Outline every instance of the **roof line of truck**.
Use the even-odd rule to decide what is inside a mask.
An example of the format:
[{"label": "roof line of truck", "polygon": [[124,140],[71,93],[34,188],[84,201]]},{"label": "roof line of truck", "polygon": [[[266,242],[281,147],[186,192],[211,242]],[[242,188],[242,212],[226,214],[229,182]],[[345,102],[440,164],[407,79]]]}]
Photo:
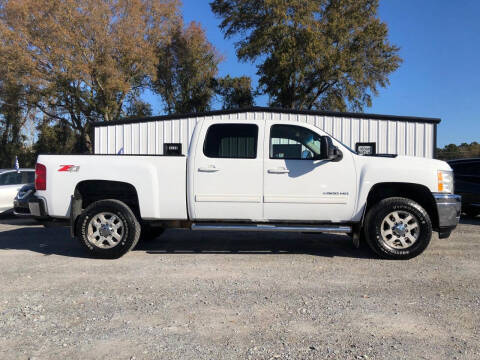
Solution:
[{"label": "roof line of truck", "polygon": [[173,120],[189,118],[204,117],[256,112],[292,114],[302,115],[327,116],[367,119],[374,119],[407,122],[426,123],[437,124],[441,122],[441,118],[389,115],[362,113],[346,112],[303,110],[286,109],[267,107],[250,107],[241,109],[219,110],[206,112],[169,115],[147,117],[135,118],[126,118],[121,120],[96,122],[93,126],[98,127],[113,125],[139,123],[145,122]]}]

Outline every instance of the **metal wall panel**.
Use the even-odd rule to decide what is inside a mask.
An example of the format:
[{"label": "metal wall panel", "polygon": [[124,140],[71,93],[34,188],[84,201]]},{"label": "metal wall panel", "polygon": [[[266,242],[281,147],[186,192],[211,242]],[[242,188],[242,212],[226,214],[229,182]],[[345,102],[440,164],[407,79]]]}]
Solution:
[{"label": "metal wall panel", "polygon": [[94,130],[94,151],[95,153],[99,153],[100,151],[100,134],[102,127],[96,127]]},{"label": "metal wall panel", "polygon": [[196,123],[203,119],[213,119],[228,122],[250,120],[256,120],[293,121],[315,125],[353,149],[358,142],[375,142],[377,146],[377,152],[404,155],[432,158],[435,139],[435,124],[423,122],[392,120],[378,118],[372,119],[365,117],[332,116],[254,111],[241,113],[222,114],[209,116],[190,117],[182,119],[176,119],[154,120],[145,122],[108,125],[99,126],[95,128],[95,154],[116,154],[122,149],[125,154],[141,154],[162,155],[164,143],[182,143],[183,154],[187,153]]}]

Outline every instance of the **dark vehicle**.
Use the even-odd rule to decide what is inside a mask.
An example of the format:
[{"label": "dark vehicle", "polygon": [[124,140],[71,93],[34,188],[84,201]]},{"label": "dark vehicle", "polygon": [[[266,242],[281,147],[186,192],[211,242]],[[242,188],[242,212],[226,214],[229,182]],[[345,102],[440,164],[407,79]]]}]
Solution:
[{"label": "dark vehicle", "polygon": [[34,184],[25,184],[19,191],[17,195],[14,200],[14,214],[17,216],[29,216],[31,215],[28,202],[34,198],[35,188]]},{"label": "dark vehicle", "polygon": [[462,211],[468,215],[474,217],[480,214],[480,158],[474,159],[466,159],[452,160],[448,162],[454,171],[455,189],[455,193],[456,193],[462,196]]}]

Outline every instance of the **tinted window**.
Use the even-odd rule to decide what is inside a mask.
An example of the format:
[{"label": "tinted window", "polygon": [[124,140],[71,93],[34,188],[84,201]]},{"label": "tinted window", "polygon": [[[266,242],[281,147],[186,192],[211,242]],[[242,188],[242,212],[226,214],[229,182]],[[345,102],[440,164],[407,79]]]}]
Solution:
[{"label": "tinted window", "polygon": [[22,184],[27,184],[34,183],[35,173],[32,171],[25,171],[23,172],[22,173]]},{"label": "tinted window", "polygon": [[5,174],[2,174],[0,177],[0,185],[12,185],[21,184],[22,179],[22,175],[21,173],[13,172],[9,172]]},{"label": "tinted window", "polygon": [[253,124],[216,124],[211,126],[208,130],[204,145],[204,153],[207,157],[214,158],[256,158],[257,150],[258,126]]},{"label": "tinted window", "polygon": [[462,162],[458,163],[452,163],[450,164],[456,175],[464,175],[471,176],[475,175],[480,176],[480,163],[474,162]]},{"label": "tinted window", "polygon": [[284,125],[274,125],[271,127],[270,138],[270,158],[275,159],[305,160],[317,158],[321,155],[321,146],[320,135],[306,128],[300,126]]},{"label": "tinted window", "polygon": [[462,164],[453,163],[449,163],[454,172],[454,174],[459,175],[463,174],[463,168]]}]

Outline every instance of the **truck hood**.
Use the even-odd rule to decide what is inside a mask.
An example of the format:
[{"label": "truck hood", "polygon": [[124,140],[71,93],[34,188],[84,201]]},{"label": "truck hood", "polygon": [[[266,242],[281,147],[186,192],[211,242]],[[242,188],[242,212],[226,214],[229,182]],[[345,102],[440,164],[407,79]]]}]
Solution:
[{"label": "truck hood", "polygon": [[419,169],[425,170],[427,169],[435,171],[440,170],[452,171],[450,166],[447,162],[439,160],[426,158],[408,156],[386,157],[364,156],[357,156],[358,160],[365,165],[370,165],[375,167],[379,166],[380,167],[384,166],[388,168],[394,167],[399,170],[404,169],[408,170]]},{"label": "truck hood", "polygon": [[406,156],[399,156],[394,158],[386,157],[362,156],[356,156],[356,165],[360,183],[364,186],[370,187],[378,183],[408,183],[422,185],[426,187],[432,192],[438,191],[438,170],[442,170],[451,171],[451,167],[446,162],[432,159]]}]

